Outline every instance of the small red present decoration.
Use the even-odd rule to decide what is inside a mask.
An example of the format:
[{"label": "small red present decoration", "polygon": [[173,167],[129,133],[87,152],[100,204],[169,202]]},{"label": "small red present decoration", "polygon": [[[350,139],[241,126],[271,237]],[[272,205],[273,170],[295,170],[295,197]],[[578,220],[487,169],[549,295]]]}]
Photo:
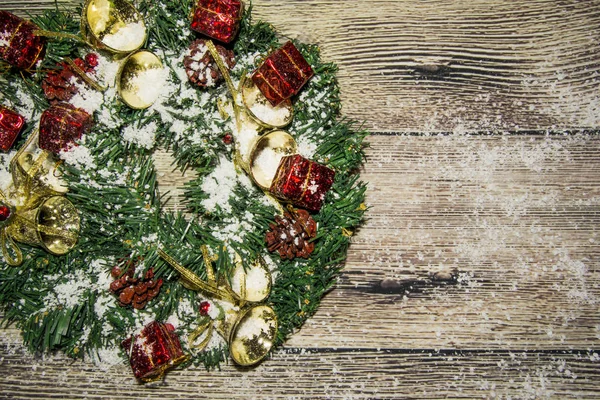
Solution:
[{"label": "small red present decoration", "polygon": [[85,133],[91,129],[92,123],[92,117],[87,112],[68,103],[62,103],[52,106],[43,113],[40,120],[39,131],[39,147],[57,154],[62,150],[67,149],[69,144],[80,138]]},{"label": "small red present decoration", "polygon": [[20,69],[29,70],[44,56],[46,39],[44,37],[35,35],[33,32],[39,29],[36,25],[17,16],[7,11],[0,11],[0,57],[8,63]]},{"label": "small red present decoration", "polygon": [[198,0],[192,20],[191,29],[219,41],[227,43],[231,42],[235,37],[238,31],[243,11],[243,3],[239,0]]},{"label": "small red present decoration", "polygon": [[7,152],[12,146],[24,125],[25,121],[24,117],[12,110],[0,105],[0,150]]},{"label": "small red present decoration", "polygon": [[256,85],[273,106],[276,106],[287,99],[298,93],[301,88],[313,75],[313,71],[311,67],[291,41],[288,41],[284,46],[270,54],[259,68],[253,74],[252,79]]},{"label": "small red present decoration", "polygon": [[174,332],[174,327],[169,324],[154,321],[144,327],[140,333],[123,341],[121,345],[125,351],[129,358],[132,369],[136,378],[146,381],[150,381],[159,379],[163,376],[167,369],[176,366],[185,361],[187,357],[183,352],[178,336]]},{"label": "small red present decoration", "polygon": [[333,184],[335,173],[332,169],[296,154],[297,155],[286,156],[282,158],[270,188],[272,194],[297,206],[311,211],[318,212],[321,208],[326,195]]}]

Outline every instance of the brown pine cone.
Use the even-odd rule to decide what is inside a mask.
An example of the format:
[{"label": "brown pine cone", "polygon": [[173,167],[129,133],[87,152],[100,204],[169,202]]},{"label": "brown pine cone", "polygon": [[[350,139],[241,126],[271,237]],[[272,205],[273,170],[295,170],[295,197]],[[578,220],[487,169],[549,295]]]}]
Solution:
[{"label": "brown pine cone", "polygon": [[[212,86],[222,80],[222,76],[215,62],[206,45],[206,41],[201,38],[191,43],[189,47],[188,53],[183,60],[187,75],[191,82],[201,87],[207,87]],[[230,69],[234,68],[235,63],[233,51],[225,49],[223,46],[215,45],[216,49],[224,63]]]},{"label": "brown pine cone", "polygon": [[45,95],[49,102],[53,105],[62,101],[69,101],[78,91],[77,87],[73,84],[72,80],[74,77],[76,81],[81,82],[81,78],[77,77],[66,62],[62,62],[57,65],[61,68],[54,70],[50,70],[41,85]]},{"label": "brown pine cone", "polygon": [[130,306],[136,309],[141,309],[145,307],[147,303],[158,295],[163,283],[162,278],[155,280],[152,268],[147,271],[143,279],[135,276],[135,266],[133,260],[128,260],[123,263],[127,268],[124,273],[120,266],[116,266],[112,269],[111,274],[115,279],[110,286],[110,291],[118,297],[119,305],[125,307]]},{"label": "brown pine cone", "polygon": [[314,243],[308,241],[316,236],[317,230],[317,224],[307,211],[302,209],[290,209],[290,211],[285,212],[283,216],[275,215],[275,222],[269,225],[270,231],[266,233],[265,239],[269,252],[277,251],[282,258],[290,260],[296,257],[308,258],[310,254],[314,251]]},{"label": "brown pine cone", "polygon": [[[69,101],[78,91],[77,85],[83,84],[83,79],[76,74],[68,63],[62,62],[57,65],[57,69],[50,70],[42,82],[41,86],[46,97],[52,105],[65,101]],[[90,53],[84,59],[78,58],[73,61],[83,72],[91,73],[98,64],[96,53]]]}]

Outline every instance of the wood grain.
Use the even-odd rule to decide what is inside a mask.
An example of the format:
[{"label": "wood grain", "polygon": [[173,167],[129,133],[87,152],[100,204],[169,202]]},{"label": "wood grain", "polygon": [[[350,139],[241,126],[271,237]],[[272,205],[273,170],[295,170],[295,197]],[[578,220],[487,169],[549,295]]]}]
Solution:
[{"label": "wood grain", "polygon": [[[425,399],[446,398],[558,399],[598,398],[600,327],[600,237],[600,139],[596,133],[600,126],[600,1],[550,0],[407,1],[403,0],[254,0],[254,16],[271,22],[282,34],[320,44],[324,59],[338,63],[345,114],[379,133],[371,137],[362,178],[369,183],[367,222],[355,235],[340,283],[324,300],[317,314],[286,343],[286,348],[252,371],[228,367],[208,373],[196,367],[170,373],[164,383],[150,387],[137,385],[127,367],[105,370],[58,356],[41,361],[24,354],[15,329],[0,330],[0,397],[11,398],[405,398]],[[169,154],[159,151],[155,157],[162,189],[172,195],[167,209],[182,209],[180,186],[191,177],[171,171]],[[0,1],[0,9],[34,14],[55,4],[50,0]],[[552,135],[544,133],[589,128],[594,132]],[[385,135],[391,132],[412,132],[418,135]]]},{"label": "wood grain", "polygon": [[12,352],[5,353],[0,361],[3,371],[0,377],[1,397],[16,399],[45,398],[76,399],[260,399],[389,399],[393,398],[428,399],[468,398],[563,399],[597,399],[598,354],[593,352],[458,351],[425,350],[413,352],[378,349],[339,349],[331,350],[316,348],[301,349],[293,348],[278,352],[265,362],[252,370],[244,370],[225,365],[221,371],[208,371],[193,368],[171,371],[164,382],[145,386],[137,384],[126,367],[114,367],[105,371],[78,361],[70,363],[62,357],[49,358],[42,363],[23,356],[18,348],[12,347]]},{"label": "wood grain", "polygon": [[[427,132],[473,132],[595,128],[600,124],[600,1],[556,0],[524,0],[505,2],[496,0],[456,1],[449,0],[421,1],[302,0],[284,1],[254,0],[253,7],[255,18],[269,21],[284,35],[320,45],[324,59],[338,64],[345,116],[365,122],[367,128],[378,131]],[[0,8],[25,13],[35,13],[54,4],[52,0],[31,0],[9,1],[1,0]],[[62,0],[59,4],[79,4]]]}]

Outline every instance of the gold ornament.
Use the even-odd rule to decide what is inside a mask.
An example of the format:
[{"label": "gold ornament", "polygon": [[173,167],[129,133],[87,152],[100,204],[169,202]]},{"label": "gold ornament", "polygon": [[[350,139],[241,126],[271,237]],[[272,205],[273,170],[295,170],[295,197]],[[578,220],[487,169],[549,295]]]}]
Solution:
[{"label": "gold ornament", "polygon": [[81,25],[82,34],[86,41],[94,47],[104,50],[119,54],[127,54],[140,49],[147,39],[148,32],[142,16],[131,3],[125,0],[87,0],[82,10]]},{"label": "gold ornament", "polygon": [[297,145],[295,139],[287,132],[280,130],[274,130],[258,138],[251,150],[249,160],[249,171],[250,175],[256,184],[263,190],[269,190],[273,179],[275,175],[281,159],[285,156],[292,155],[297,152]]},{"label": "gold ornament", "polygon": [[12,181],[7,195],[0,190],[0,201],[10,209],[10,215],[0,226],[0,242],[4,258],[9,265],[18,267],[23,261],[23,255],[16,242],[41,247],[50,253],[56,255],[63,255],[70,251],[77,243],[80,226],[80,219],[77,211],[73,204],[60,192],[45,182],[41,177],[49,172],[43,166],[51,154],[44,150],[36,157],[31,153],[26,151],[37,135],[33,133],[24,146],[20,148],[11,161],[9,167],[12,177]]},{"label": "gold ornament", "polygon": [[156,100],[160,93],[161,84],[158,80],[162,79],[163,64],[157,55],[151,52],[143,50],[132,54],[125,59],[117,75],[117,90],[122,100],[130,107],[136,109],[144,109],[150,107]]},{"label": "gold ornament", "polygon": [[[174,259],[162,250],[158,249],[158,254],[169,264],[180,273],[182,284],[189,289],[200,291],[217,299],[230,302],[234,306],[226,311],[224,317],[214,322],[207,317],[200,320],[200,324],[190,336],[189,341],[191,347],[201,350],[208,344],[215,329],[227,341],[231,358],[238,364],[242,366],[249,366],[257,363],[264,359],[272,347],[277,334],[278,324],[276,314],[270,306],[262,303],[270,294],[272,282],[271,276],[263,260],[259,258],[246,272],[240,258],[236,256],[236,267],[233,276],[234,289],[222,275],[218,281],[212,267],[212,263],[215,259],[210,257],[207,247],[203,245],[202,250],[206,267],[207,281],[202,280],[192,272],[181,265]],[[252,276],[252,286],[247,286],[247,276]],[[193,344],[202,334],[205,338],[198,344]]]},{"label": "gold ornament", "polygon": [[247,112],[254,121],[266,128],[282,128],[290,124],[294,116],[292,102],[288,99],[282,102],[278,106],[273,106],[254,83],[252,79],[249,79],[244,75],[240,84],[243,103]]}]

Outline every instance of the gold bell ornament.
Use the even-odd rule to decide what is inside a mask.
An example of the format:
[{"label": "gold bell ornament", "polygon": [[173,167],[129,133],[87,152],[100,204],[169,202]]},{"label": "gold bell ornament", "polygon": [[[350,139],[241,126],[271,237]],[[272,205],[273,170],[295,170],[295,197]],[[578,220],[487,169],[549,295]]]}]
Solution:
[{"label": "gold bell ornament", "polygon": [[132,4],[125,0],[87,0],[82,9],[81,26],[81,31],[86,41],[96,48],[118,54],[128,54],[140,49],[147,39],[148,32],[143,17]]},{"label": "gold bell ornament", "polygon": [[57,187],[53,186],[43,178],[48,175],[49,168],[45,165],[49,162],[50,153],[42,150],[37,156],[27,150],[37,135],[32,134],[26,144],[20,148],[9,164],[9,171],[13,177],[6,194],[0,189],[0,243],[5,261],[12,266],[19,266],[23,261],[23,255],[17,242],[39,247],[54,255],[63,255],[69,252],[77,243],[80,227],[80,218],[76,208]]},{"label": "gold bell ornament", "polygon": [[[162,250],[158,250],[158,254],[169,264],[180,273],[182,284],[188,288],[211,296],[215,299],[224,301],[231,305],[224,313],[223,317],[214,321],[207,317],[201,320],[199,325],[189,338],[189,347],[202,350],[209,342],[215,330],[227,341],[231,358],[239,365],[244,366],[254,365],[264,359],[272,347],[277,334],[278,326],[277,316],[272,308],[263,302],[270,294],[272,283],[271,275],[261,257],[245,271],[240,258],[236,256],[236,267],[232,275],[231,284],[222,276],[217,280],[212,267],[212,263],[215,259],[209,255],[207,247],[203,245],[202,250],[206,267],[207,281],[202,280],[192,272],[181,265],[174,259]],[[200,336],[205,337],[200,343],[196,343]]]}]

